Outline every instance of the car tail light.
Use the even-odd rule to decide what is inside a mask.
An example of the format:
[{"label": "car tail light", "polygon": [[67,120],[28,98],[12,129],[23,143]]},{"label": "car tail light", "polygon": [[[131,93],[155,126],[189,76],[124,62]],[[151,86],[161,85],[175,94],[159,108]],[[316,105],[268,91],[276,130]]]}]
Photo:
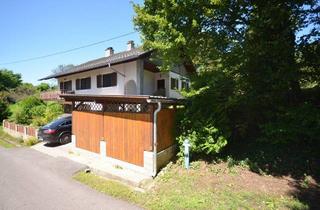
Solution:
[{"label": "car tail light", "polygon": [[53,129],[47,129],[49,130],[44,130],[44,133],[47,134],[53,134],[57,131]]}]

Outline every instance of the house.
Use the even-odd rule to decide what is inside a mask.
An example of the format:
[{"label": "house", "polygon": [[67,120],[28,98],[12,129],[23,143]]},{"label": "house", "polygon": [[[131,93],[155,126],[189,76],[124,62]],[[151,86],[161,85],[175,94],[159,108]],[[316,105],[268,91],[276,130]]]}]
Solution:
[{"label": "house", "polygon": [[156,65],[150,61],[150,57],[153,51],[144,51],[139,48],[134,48],[134,41],[129,41],[127,45],[127,50],[116,54],[111,46],[105,50],[105,56],[76,66],[66,71],[56,73],[39,80],[57,79],[59,89],[62,94],[66,93],[83,94],[108,95],[146,95],[163,96],[169,98],[181,98],[180,89],[189,87],[188,73],[187,69],[182,65],[177,65],[175,68],[168,72],[160,72]]},{"label": "house", "polygon": [[78,149],[88,151],[109,162],[152,176],[156,175],[160,167],[165,165],[175,153],[174,129],[175,113],[176,106],[181,104],[181,98],[180,89],[189,87],[188,68],[183,65],[178,65],[169,72],[160,72],[157,65],[150,60],[153,51],[144,51],[139,48],[135,48],[133,41],[128,41],[127,50],[116,54],[112,48],[107,48],[104,57],[78,65],[68,70],[51,75],[40,80],[56,78],[59,84],[59,99],[71,105],[73,121],[72,132],[72,144]]}]

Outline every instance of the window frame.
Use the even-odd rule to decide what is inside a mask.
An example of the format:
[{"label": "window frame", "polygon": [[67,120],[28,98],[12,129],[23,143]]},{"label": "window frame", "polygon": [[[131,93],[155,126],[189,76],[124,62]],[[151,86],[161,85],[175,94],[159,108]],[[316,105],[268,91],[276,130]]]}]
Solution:
[{"label": "window frame", "polygon": [[[59,85],[61,91],[72,91],[72,80],[69,80],[65,81],[61,81]],[[70,89],[66,89],[66,83],[70,83]]]},{"label": "window frame", "polygon": [[[181,80],[181,89],[183,89],[188,90],[190,87],[189,81],[187,80]],[[185,87],[184,85],[185,83]]]},{"label": "window frame", "polygon": [[91,89],[91,77],[86,77],[84,78],[80,78],[76,79],[76,90],[86,90]]},{"label": "window frame", "polygon": [[[97,82],[97,88],[104,88],[113,87],[117,86],[117,80],[118,80],[117,78],[118,76],[116,72],[111,72],[113,73],[101,74],[100,74],[96,76]],[[109,78],[107,80],[107,77],[111,77]]]},{"label": "window frame", "polygon": [[[170,89],[173,90],[179,90],[179,79],[174,77],[171,77],[170,80]],[[177,87],[174,87],[175,86]]]}]

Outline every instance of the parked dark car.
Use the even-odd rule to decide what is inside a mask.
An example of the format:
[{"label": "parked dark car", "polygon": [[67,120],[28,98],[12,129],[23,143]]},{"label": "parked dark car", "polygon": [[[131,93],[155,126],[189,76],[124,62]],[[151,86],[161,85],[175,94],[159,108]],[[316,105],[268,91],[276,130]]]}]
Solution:
[{"label": "parked dark car", "polygon": [[38,139],[41,140],[48,142],[65,144],[71,142],[72,121],[72,116],[65,116],[55,120],[44,126],[39,128],[38,133]]}]

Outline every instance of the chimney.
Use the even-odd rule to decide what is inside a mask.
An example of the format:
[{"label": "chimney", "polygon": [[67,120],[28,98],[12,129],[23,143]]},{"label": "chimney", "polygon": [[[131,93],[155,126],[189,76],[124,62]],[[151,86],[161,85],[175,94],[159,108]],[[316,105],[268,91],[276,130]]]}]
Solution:
[{"label": "chimney", "polygon": [[114,51],[112,47],[108,47],[105,51],[105,57],[108,57],[114,54]]},{"label": "chimney", "polygon": [[135,48],[134,43],[133,39],[132,41],[131,39],[129,42],[128,40],[127,47],[127,51],[129,51]]}]

